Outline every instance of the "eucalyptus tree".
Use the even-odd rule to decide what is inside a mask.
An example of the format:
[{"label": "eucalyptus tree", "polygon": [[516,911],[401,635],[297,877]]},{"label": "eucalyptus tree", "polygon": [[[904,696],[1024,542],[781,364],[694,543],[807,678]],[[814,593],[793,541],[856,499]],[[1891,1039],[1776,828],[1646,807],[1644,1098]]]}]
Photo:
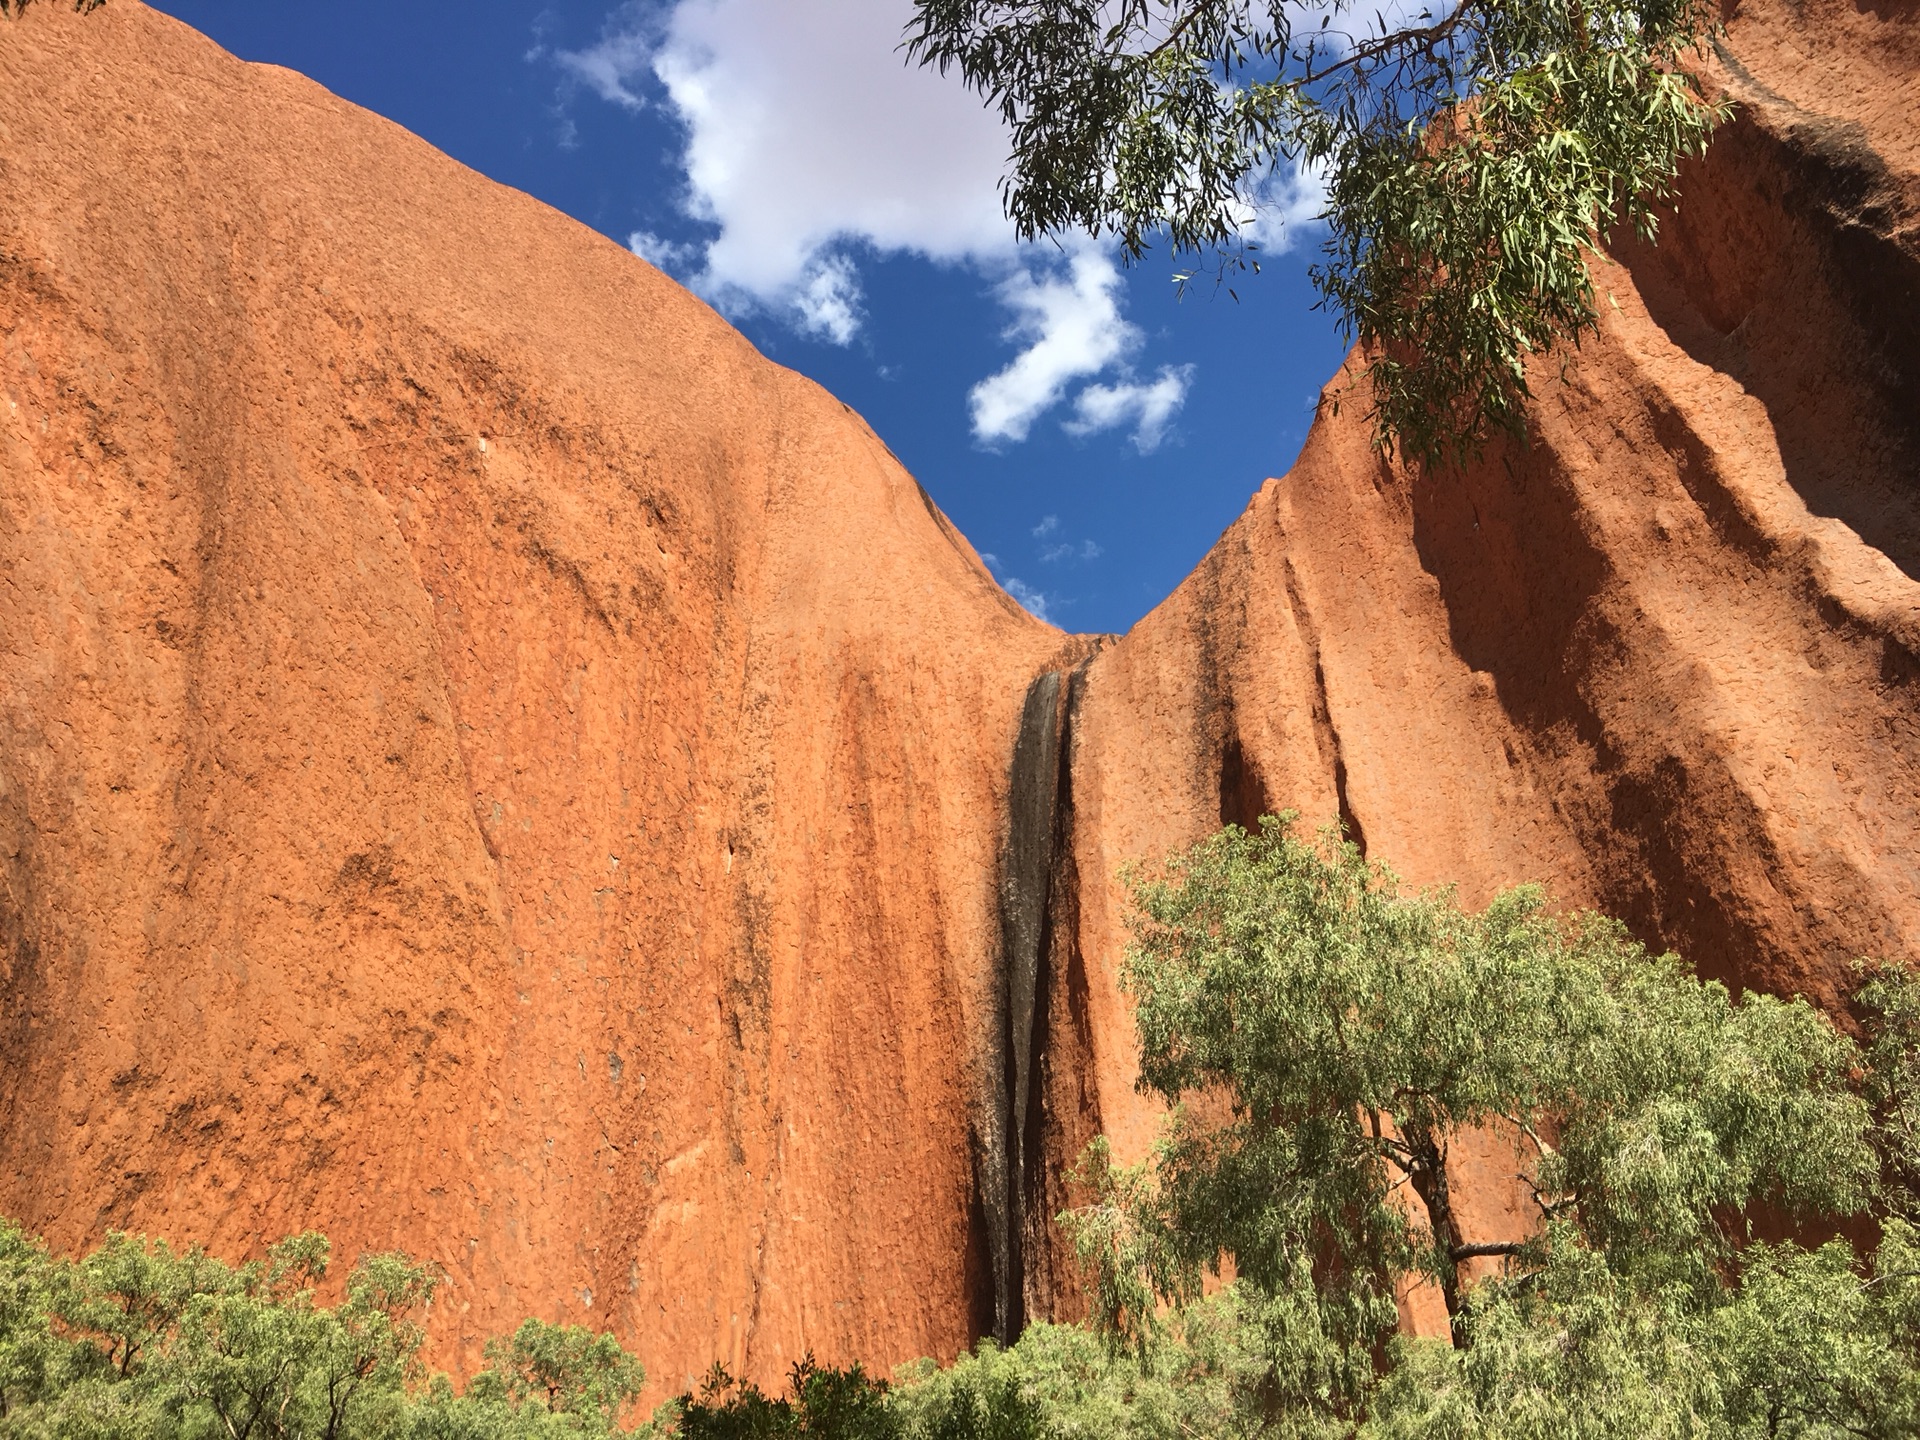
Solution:
[{"label": "eucalyptus tree", "polygon": [[1622,223],[1651,238],[1683,157],[1702,152],[1723,109],[1705,93],[1689,59],[1718,23],[1716,0],[1391,0],[1378,6],[1362,0],[917,0],[905,43],[912,60],[958,75],[1004,117],[1013,141],[1004,205],[1024,239],[1079,230],[1113,236],[1134,260],[1161,238],[1177,253],[1214,254],[1225,266],[1256,265],[1262,197],[1294,173],[1324,185],[1328,237],[1314,274],[1326,304],[1365,352],[1378,438],[1426,461],[1467,456],[1492,428],[1523,429],[1528,355],[1580,337],[1597,324],[1590,249]]},{"label": "eucalyptus tree", "polygon": [[[1920,1257],[1910,1214],[1908,1127],[1920,1061],[1920,982],[1900,967],[1880,967],[1861,996],[1871,1043],[1866,1053],[1804,1000],[1732,994],[1668,956],[1651,956],[1603,917],[1553,914],[1537,887],[1510,890],[1474,912],[1444,889],[1413,893],[1331,830],[1301,840],[1286,817],[1251,836],[1233,826],[1135,880],[1136,930],[1123,973],[1137,1004],[1142,1088],[1169,1105],[1169,1128],[1145,1163],[1120,1168],[1097,1142],[1082,1173],[1094,1199],[1065,1217],[1088,1269],[1094,1319],[1120,1345],[1149,1350],[1168,1310],[1198,1301],[1211,1273],[1234,1277],[1250,1348],[1265,1360],[1246,1397],[1276,1435],[1912,1434],[1920,1419]],[[1459,1138],[1469,1129],[1506,1136],[1527,1214],[1472,1230],[1460,1201]],[[1421,1282],[1445,1299],[1452,1344],[1414,1343],[1399,1334],[1399,1302]],[[1771,1239],[1782,1228],[1815,1236],[1879,1203],[1878,1243],[1837,1238],[1815,1248]]]}]

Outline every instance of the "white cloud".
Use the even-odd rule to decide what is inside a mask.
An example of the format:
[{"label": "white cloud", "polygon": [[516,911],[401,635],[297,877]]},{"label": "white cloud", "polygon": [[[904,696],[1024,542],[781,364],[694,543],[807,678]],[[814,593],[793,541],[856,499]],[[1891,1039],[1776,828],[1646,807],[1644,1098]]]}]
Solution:
[{"label": "white cloud", "polygon": [[969,394],[974,436],[983,443],[1025,440],[1035,419],[1060,402],[1071,383],[1109,368],[1140,344],[1140,331],[1121,317],[1118,302],[1119,272],[1109,255],[1084,247],[1069,257],[1064,275],[1016,271],[999,287],[998,296],[1016,315],[1005,336],[1028,344],[1004,370],[978,383]]},{"label": "white cloud", "polygon": [[1318,230],[1327,200],[1325,169],[1309,169],[1295,165],[1268,175],[1256,189],[1239,217],[1244,238],[1257,244],[1265,255],[1276,256],[1289,252],[1302,238]]},{"label": "white cloud", "polygon": [[1073,417],[1062,424],[1069,434],[1084,436],[1133,423],[1132,442],[1143,455],[1157,449],[1164,438],[1168,424],[1184,402],[1195,368],[1189,365],[1163,367],[1153,381],[1090,385],[1082,389],[1076,398]]},{"label": "white cloud", "polygon": [[861,295],[858,277],[850,260],[843,255],[825,255],[818,260],[802,285],[796,290],[791,301],[797,324],[803,332],[844,345],[850,342],[860,323],[859,303]]},{"label": "white cloud", "polygon": [[[857,254],[916,254],[937,263],[971,264],[996,281],[994,293],[1013,315],[1005,336],[1023,347],[1005,368],[974,386],[969,397],[974,437],[986,445],[1020,441],[1046,411],[1072,400],[1075,386],[1105,378],[1071,422],[1082,434],[1129,423],[1143,451],[1156,444],[1184,392],[1133,380],[1127,361],[1143,344],[1142,332],[1122,316],[1122,279],[1110,252],[1084,240],[1063,251],[1017,246],[998,189],[1010,143],[1002,123],[958,79],[909,64],[900,46],[913,0],[628,0],[612,13],[600,43],[578,51],[546,52],[574,79],[611,103],[634,109],[655,98],[685,126],[683,214],[709,235],[692,246],[641,230],[629,246],[733,314],[758,308],[819,339],[847,345],[864,321]],[[1095,425],[1109,409],[1119,418]]]},{"label": "white cloud", "polygon": [[648,231],[635,231],[628,238],[628,249],[663,271],[677,275],[686,273],[698,263],[700,256],[699,247],[666,239]]},{"label": "white cloud", "polygon": [[1069,542],[1044,547],[1038,555],[1042,563],[1053,564],[1069,559],[1090,562],[1104,553],[1101,547],[1091,539],[1077,544]]},{"label": "white cloud", "polygon": [[1015,577],[1006,577],[1001,580],[1002,588],[1035,618],[1053,624],[1053,617],[1049,611],[1050,602],[1046,594]]},{"label": "white cloud", "polygon": [[1059,528],[1059,519],[1057,515],[1050,514],[1043,517],[1033,528],[1031,533],[1036,538],[1041,538],[1056,532]]},{"label": "white cloud", "polygon": [[558,57],[568,70],[615,104],[634,104],[645,84],[657,83],[687,128],[688,211],[719,230],[708,248],[700,287],[719,297],[783,307],[817,281],[822,255],[850,241],[946,261],[1012,254],[1015,244],[996,189],[1009,145],[1003,126],[959,80],[908,64],[898,46],[913,9],[909,0],[845,0],[803,5],[787,0],[679,0],[661,20],[656,6],[630,3],[616,11],[600,44]]},{"label": "white cloud", "polygon": [[[553,60],[569,75],[588,86],[603,99],[631,110],[644,109],[646,101],[630,84],[647,70],[658,41],[658,25],[648,23],[648,10],[630,3],[617,12],[617,23],[609,26],[599,43],[582,51],[553,51]],[[536,46],[535,54],[544,53],[544,47]]]}]

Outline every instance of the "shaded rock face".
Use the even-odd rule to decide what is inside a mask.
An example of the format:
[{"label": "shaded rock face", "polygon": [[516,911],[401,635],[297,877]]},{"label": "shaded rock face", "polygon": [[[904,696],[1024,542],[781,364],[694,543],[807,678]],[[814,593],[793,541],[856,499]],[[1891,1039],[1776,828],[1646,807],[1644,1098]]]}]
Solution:
[{"label": "shaded rock face", "polygon": [[[1601,908],[1730,985],[1804,994],[1843,1014],[1853,958],[1920,951],[1920,246],[1920,6],[1743,6],[1711,63],[1737,114],[1685,183],[1657,250],[1626,243],[1602,270],[1602,328],[1567,360],[1539,365],[1529,443],[1497,448],[1464,475],[1409,475],[1371,450],[1353,373],[1328,386],[1349,402],[1321,416],[1291,473],[1267,484],[1177,593],[1074,673],[1052,1003],[1076,1049],[1042,1096],[1062,1135],[1106,1131],[1124,1158],[1145,1152],[1159,1116],[1133,1089],[1137,1056],[1117,973],[1127,934],[1118,866],[1286,807],[1312,825],[1334,820],[1413,884],[1456,883],[1471,904],[1521,880],[1544,880],[1563,904]],[[1489,1135],[1464,1141],[1455,1157],[1469,1240],[1509,1238],[1525,1226],[1502,1145]],[[1035,1312],[1071,1294],[1072,1267],[1056,1242],[1024,1274]],[[1413,1295],[1410,1323],[1441,1330],[1437,1297]]]},{"label": "shaded rock face", "polygon": [[[1360,403],[1323,415],[1293,471],[1266,486],[1183,587],[1123,639],[1072,639],[1023,615],[863,423],[634,257],[285,71],[246,65],[130,0],[81,18],[44,5],[0,31],[0,907],[0,1208],[69,1247],[130,1226],[242,1254],[293,1228],[326,1228],[346,1252],[401,1245],[449,1269],[432,1321],[441,1363],[470,1364],[480,1338],[528,1313],[616,1329],[668,1392],[716,1359],[770,1381],[804,1350],[883,1366],[1080,1309],[1068,1250],[1049,1218],[1071,1200],[1068,1167],[1094,1133],[1137,1155],[1153,1136],[1117,975],[1126,929],[1118,866],[1282,808],[1334,819],[1414,882],[1458,881],[1468,900],[1535,878],[1730,980],[1841,1006],[1854,954],[1913,955],[1920,928],[1920,530],[1916,530],[1920,20],[1913,5],[1759,4],[1735,16],[1715,74],[1741,106],[1652,250],[1624,245],[1606,268],[1602,333],[1539,375],[1532,437],[1457,476],[1407,476],[1370,450]],[[1465,1155],[1468,1239],[1511,1223],[1496,1143]]]}]

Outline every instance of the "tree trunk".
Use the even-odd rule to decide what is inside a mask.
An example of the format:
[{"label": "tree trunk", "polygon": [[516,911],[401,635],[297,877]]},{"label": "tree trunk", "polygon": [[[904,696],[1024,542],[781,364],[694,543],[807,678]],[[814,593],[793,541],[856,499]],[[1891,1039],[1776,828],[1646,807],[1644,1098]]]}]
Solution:
[{"label": "tree trunk", "polygon": [[1457,1262],[1453,1258],[1461,1239],[1452,1209],[1447,1173],[1445,1149],[1424,1123],[1408,1121],[1399,1128],[1412,1156],[1408,1169],[1410,1183],[1426,1207],[1436,1249],[1441,1259],[1440,1272],[1441,1288],[1456,1346],[1464,1343],[1460,1327],[1461,1299]]}]

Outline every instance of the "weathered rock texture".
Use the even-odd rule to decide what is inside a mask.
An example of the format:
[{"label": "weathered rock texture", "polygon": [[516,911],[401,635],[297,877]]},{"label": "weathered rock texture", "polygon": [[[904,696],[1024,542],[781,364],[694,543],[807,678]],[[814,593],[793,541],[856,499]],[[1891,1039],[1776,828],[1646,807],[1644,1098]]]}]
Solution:
[{"label": "weathered rock texture", "polygon": [[[1126,1153],[1144,1149],[1156,1120],[1132,1090],[1134,1051],[1114,973],[1124,942],[1124,892],[1106,881],[1122,862],[1285,807],[1318,824],[1334,817],[1414,884],[1455,882],[1473,903],[1520,879],[1545,880],[1562,902],[1604,909],[1728,983],[1807,995],[1839,1011],[1855,956],[1920,954],[1920,169],[1920,6],[1816,2],[1743,6],[1713,66],[1738,114],[1686,180],[1657,250],[1629,247],[1605,271],[1601,330],[1561,367],[1538,365],[1530,444],[1498,450],[1464,476],[1410,477],[1369,448],[1362,396],[1317,424],[1291,473],[1268,484],[1177,593],[1086,668],[1071,734],[1070,873],[1080,878],[1058,968],[1086,1017],[1077,1034],[1086,1061],[1056,1079],[1054,1109],[1076,1133],[1105,1129]],[[1490,1148],[1469,1227],[1502,1227],[1511,1164]],[[1037,1288],[1063,1283],[1058,1262]]]},{"label": "weathered rock texture", "polygon": [[242,64],[161,14],[117,0],[84,19],[45,4],[0,36],[0,935],[0,1208],[69,1246],[117,1225],[197,1238],[232,1254],[294,1227],[322,1226],[346,1251],[401,1245],[448,1265],[442,1358],[527,1312],[615,1326],[670,1388],[722,1358],[771,1379],[809,1344],[825,1356],[950,1352],[992,1321],[992,1258],[974,1171],[998,1134],[986,1035],[999,1019],[997,849],[1024,689],[1064,638],[1020,612],[865,425],[820,388],[766,361],[704,305],[612,243],[287,72]]},{"label": "weathered rock texture", "polygon": [[[1125,932],[1117,866],[1282,807],[1344,822],[1413,882],[1458,881],[1469,899],[1535,877],[1732,980],[1842,1003],[1854,954],[1913,955],[1920,924],[1920,19],[1913,4],[1761,3],[1736,16],[1716,73],[1741,106],[1653,250],[1620,250],[1600,335],[1539,377],[1532,438],[1456,477],[1408,477],[1370,450],[1358,404],[1321,419],[1291,474],[1268,484],[1182,589],[1121,640],[1071,639],[1024,616],[860,420],[621,249],[288,73],[244,64],[131,0],[80,18],[42,4],[0,40],[0,1208],[69,1246],[129,1225],[241,1252],[299,1226],[437,1257],[453,1278],[433,1325],[445,1364],[524,1312],[614,1327],[669,1390],[718,1359],[766,1381],[804,1350],[884,1365],[1079,1306],[1054,1214],[1073,1155],[1101,1129],[1136,1154],[1152,1135],[1116,974]],[[1497,1145],[1477,1157],[1468,1230],[1506,1225]]]}]

